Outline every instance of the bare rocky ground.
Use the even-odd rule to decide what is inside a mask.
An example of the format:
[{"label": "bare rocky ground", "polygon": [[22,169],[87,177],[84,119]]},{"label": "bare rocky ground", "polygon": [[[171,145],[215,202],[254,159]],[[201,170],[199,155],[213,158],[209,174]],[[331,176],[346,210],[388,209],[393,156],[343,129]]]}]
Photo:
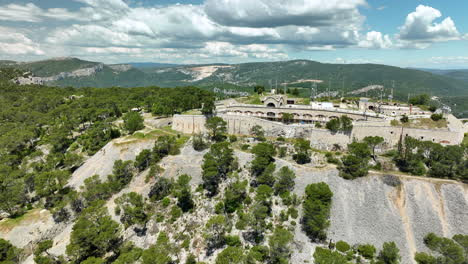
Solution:
[{"label": "bare rocky ground", "polygon": [[[468,187],[460,183],[450,181],[403,176],[396,176],[374,173],[367,177],[352,181],[344,180],[338,176],[338,171],[333,167],[314,168],[313,164],[302,166],[283,159],[276,159],[277,169],[287,166],[295,171],[297,178],[294,192],[301,197],[304,193],[304,189],[309,183],[326,182],[334,193],[331,217],[331,225],[328,232],[329,238],[335,241],[344,240],[351,244],[362,243],[371,243],[378,247],[387,241],[395,241],[403,256],[403,263],[412,263],[413,252],[426,250],[422,242],[423,237],[431,231],[446,236],[468,232]],[[55,225],[48,211],[32,211],[32,216],[13,225],[6,225],[4,221],[0,222],[0,237],[8,239],[17,247],[27,247],[43,239],[54,239],[54,246],[49,252],[57,255],[64,254],[73,225]],[[147,236],[138,237],[131,228],[125,230],[124,237],[142,248],[147,248],[155,242],[159,231],[164,231],[174,234],[191,234],[197,242],[190,246],[190,250],[195,253],[200,252],[203,242],[200,232],[206,222],[214,213],[214,206],[218,201],[207,201],[194,191],[194,198],[197,210],[192,214],[185,214],[170,226],[150,220]],[[69,185],[78,188],[86,178],[96,174],[104,177],[111,173],[114,161],[118,159],[131,160],[143,149],[152,147],[154,140],[132,140],[118,139],[111,142],[87,161],[72,176]],[[191,175],[193,190],[201,181],[201,165],[205,152],[194,151],[189,141],[179,155],[164,158],[159,165],[165,169],[161,176],[174,178],[182,174]],[[313,263],[312,256],[316,244],[312,244],[297,224],[294,232],[295,238],[291,263]],[[114,211],[115,205],[114,200],[122,194],[134,191],[146,196],[154,181],[146,181],[147,170],[135,177],[127,187],[108,201],[109,214],[117,221],[119,220]],[[246,169],[253,156],[248,153],[236,151],[236,156],[241,167]],[[201,254],[200,260],[210,263],[214,262],[214,256],[208,257]],[[244,169],[239,177],[247,177],[248,171]],[[31,256],[24,263],[33,263]],[[273,211],[281,211],[276,206]],[[240,231],[234,229],[233,234]],[[225,188],[226,182],[220,187]]]}]

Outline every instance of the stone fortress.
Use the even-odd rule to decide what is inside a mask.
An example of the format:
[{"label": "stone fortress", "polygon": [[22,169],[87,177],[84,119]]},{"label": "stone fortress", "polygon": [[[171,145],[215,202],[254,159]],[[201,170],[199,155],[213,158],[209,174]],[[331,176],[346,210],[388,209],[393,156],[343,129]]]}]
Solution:
[{"label": "stone fortress", "polygon": [[[284,95],[265,95],[261,100],[263,104],[242,104],[234,99],[230,99],[217,102],[215,115],[224,119],[227,123],[228,133],[240,135],[250,135],[252,126],[260,125],[264,130],[266,136],[277,137],[282,136],[286,138],[304,138],[311,141],[312,146],[322,149],[330,149],[338,144],[343,148],[354,140],[361,140],[367,136],[381,136],[386,140],[383,149],[391,148],[398,144],[401,137],[410,136],[423,141],[430,141],[446,145],[458,145],[463,141],[465,128],[462,122],[449,113],[443,114],[448,126],[441,128],[429,128],[424,126],[410,127],[392,124],[392,120],[400,120],[403,115],[414,121],[430,118],[432,113],[410,105],[404,105],[397,103],[386,103],[372,102],[367,98],[360,98],[359,102],[347,102],[343,100],[339,103],[313,101],[306,105],[297,103],[302,99],[290,98]],[[172,128],[177,131],[190,134],[206,132],[205,125],[206,117],[201,115],[174,115],[172,124]],[[344,114],[353,120],[353,130],[349,133],[334,133],[324,128],[326,123],[332,119],[342,117]],[[291,124],[282,123],[285,114],[289,114]]]}]

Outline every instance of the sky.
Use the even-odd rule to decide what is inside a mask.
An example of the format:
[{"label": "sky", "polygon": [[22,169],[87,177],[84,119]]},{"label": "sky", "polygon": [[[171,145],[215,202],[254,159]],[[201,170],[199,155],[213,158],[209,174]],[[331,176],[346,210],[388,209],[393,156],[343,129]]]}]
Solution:
[{"label": "sky", "polygon": [[107,63],[144,62],[171,63],[233,63],[306,59],[329,63],[374,63],[408,67],[439,68],[468,68],[468,0],[278,0],[0,0],[0,60],[30,61],[58,57],[78,57],[82,59]]}]

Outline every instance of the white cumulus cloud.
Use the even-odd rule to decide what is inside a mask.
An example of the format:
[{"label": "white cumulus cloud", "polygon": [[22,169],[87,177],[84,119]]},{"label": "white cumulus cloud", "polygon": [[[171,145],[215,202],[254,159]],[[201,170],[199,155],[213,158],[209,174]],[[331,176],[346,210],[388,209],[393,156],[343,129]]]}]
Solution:
[{"label": "white cumulus cloud", "polygon": [[10,55],[24,55],[28,54],[35,55],[43,55],[44,51],[41,50],[39,46],[26,36],[24,34],[20,33],[13,29],[4,27],[0,27],[0,54],[4,53]]},{"label": "white cumulus cloud", "polygon": [[455,40],[460,38],[460,34],[457,29],[453,20],[449,17],[446,18],[439,23],[433,21],[443,16],[439,10],[438,10],[429,6],[419,5],[416,10],[408,15],[404,24],[400,29],[398,36],[402,41],[405,41],[419,43],[429,43],[441,41]]},{"label": "white cumulus cloud", "polygon": [[363,48],[378,49],[385,49],[392,48],[393,46],[392,40],[391,40],[389,35],[384,35],[380,32],[374,31],[372,31],[367,33],[363,39],[359,41],[358,46]]}]

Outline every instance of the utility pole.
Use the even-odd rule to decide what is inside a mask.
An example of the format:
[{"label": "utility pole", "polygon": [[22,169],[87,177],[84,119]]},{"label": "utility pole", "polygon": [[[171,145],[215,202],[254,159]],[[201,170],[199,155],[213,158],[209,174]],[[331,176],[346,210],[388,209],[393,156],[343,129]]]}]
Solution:
[{"label": "utility pole", "polygon": [[342,96],[344,99],[345,93],[345,77],[343,77],[342,84]]}]

